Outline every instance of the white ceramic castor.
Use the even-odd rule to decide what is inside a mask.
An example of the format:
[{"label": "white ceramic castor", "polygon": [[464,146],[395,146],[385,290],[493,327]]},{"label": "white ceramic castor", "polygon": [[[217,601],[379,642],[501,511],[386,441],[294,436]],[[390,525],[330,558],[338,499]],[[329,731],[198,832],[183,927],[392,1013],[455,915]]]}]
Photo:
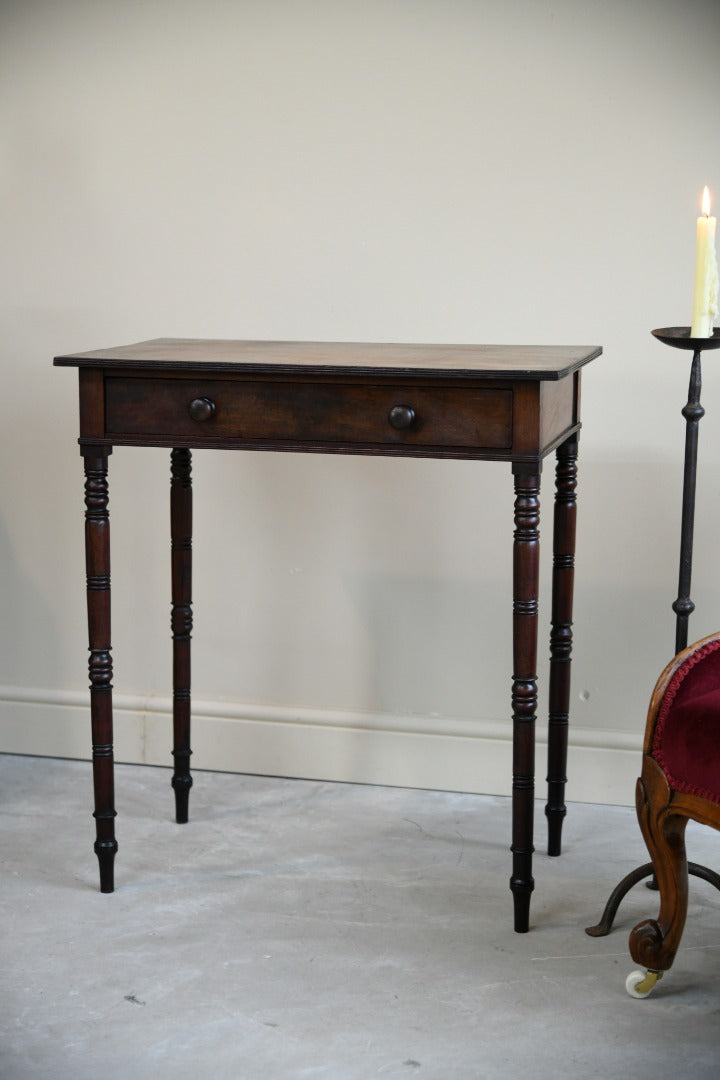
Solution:
[{"label": "white ceramic castor", "polygon": [[625,987],[627,992],[631,997],[641,999],[648,997],[650,995],[663,973],[649,970],[645,972],[638,970],[634,970],[628,976],[625,983]]}]

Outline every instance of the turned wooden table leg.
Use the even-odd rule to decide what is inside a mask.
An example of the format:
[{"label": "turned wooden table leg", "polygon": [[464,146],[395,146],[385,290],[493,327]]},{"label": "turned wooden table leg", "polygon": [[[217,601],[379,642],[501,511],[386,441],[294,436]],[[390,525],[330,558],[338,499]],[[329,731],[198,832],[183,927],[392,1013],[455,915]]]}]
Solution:
[{"label": "turned wooden table leg", "polygon": [[630,934],[629,943],[630,952],[634,961],[653,971],[666,971],[671,967],[682,937],[687,914],[688,896],[688,867],[685,844],[686,816],[674,813],[671,804],[672,797],[666,778],[654,759],[644,757],[642,777],[637,782],[636,800],[638,819],[651,858],[660,895],[660,908],[657,920],[645,920],[634,927]]},{"label": "turned wooden table leg", "polygon": [[556,485],[555,489],[550,656],[548,749],[548,799],[545,812],[548,822],[548,854],[555,857],[561,854],[562,825],[566,814],[565,797],[570,696],[575,547],[576,534],[577,434],[558,446],[556,453]]},{"label": "turned wooden table leg", "polygon": [[191,677],[192,587],[192,506],[191,453],[189,449],[173,449],[171,453],[171,544],[172,600],[171,624],[173,645],[173,744],[174,772],[172,779],[176,806],[176,821],[182,824],[188,822],[188,806],[192,777],[190,773]]},{"label": "turned wooden table leg", "polygon": [[535,726],[537,702],[537,626],[538,618],[540,478],[537,466],[514,465],[515,491],[515,526],[513,556],[513,674],[512,697],[513,721],[513,813],[512,836],[513,870],[510,885],[514,899],[515,931],[528,932],[530,899],[534,886],[532,874],[535,752]]},{"label": "turned wooden table leg", "polygon": [[110,893],[114,888],[114,860],[118,847],[115,834],[112,687],[110,547],[108,502],[107,459],[111,448],[83,447],[85,478],[85,541],[86,559],[92,747],[96,839],[94,849],[99,862],[101,892]]}]

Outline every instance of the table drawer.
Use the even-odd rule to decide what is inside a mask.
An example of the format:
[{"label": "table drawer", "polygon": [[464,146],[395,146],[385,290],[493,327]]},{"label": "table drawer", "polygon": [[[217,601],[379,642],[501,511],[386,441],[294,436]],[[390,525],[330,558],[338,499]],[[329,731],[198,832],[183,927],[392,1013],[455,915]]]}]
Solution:
[{"label": "table drawer", "polygon": [[190,440],[197,444],[218,442],[257,443],[364,445],[406,445],[506,449],[512,445],[512,389],[475,387],[430,387],[383,384],[366,385],[308,380],[238,380],[105,376],[105,430],[108,437],[154,436]]}]

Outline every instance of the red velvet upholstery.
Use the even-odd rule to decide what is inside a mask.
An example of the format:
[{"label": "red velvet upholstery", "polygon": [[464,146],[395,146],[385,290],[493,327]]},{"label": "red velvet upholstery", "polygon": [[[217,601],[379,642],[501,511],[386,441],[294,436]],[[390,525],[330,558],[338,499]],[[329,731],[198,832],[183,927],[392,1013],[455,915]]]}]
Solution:
[{"label": "red velvet upholstery", "polygon": [[674,675],[666,690],[659,711],[650,753],[661,767],[672,789],[720,803],[720,640],[714,640],[692,653]]}]

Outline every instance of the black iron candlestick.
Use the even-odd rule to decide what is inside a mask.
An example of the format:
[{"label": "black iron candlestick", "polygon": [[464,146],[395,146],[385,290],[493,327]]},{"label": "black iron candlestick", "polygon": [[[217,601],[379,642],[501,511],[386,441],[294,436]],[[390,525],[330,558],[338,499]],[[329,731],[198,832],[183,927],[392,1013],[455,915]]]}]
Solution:
[{"label": "black iron candlestick", "polygon": [[[699,422],[706,412],[700,403],[702,386],[701,353],[720,347],[720,329],[715,329],[710,338],[691,338],[689,327],[670,327],[651,331],[653,336],[666,345],[693,352],[687,403],[681,411],[686,423],[678,593],[672,607],[676,615],[675,655],[687,647],[689,617],[696,608],[690,597],[693,551],[698,435]],[[608,900],[599,923],[586,929],[586,933],[594,937],[606,936],[610,931],[619,905],[632,886],[649,877],[648,888],[657,889],[652,863],[647,863],[628,874],[613,891]],[[720,890],[720,875],[709,869],[693,862],[688,862],[688,873],[707,881]]]},{"label": "black iron candlestick", "polygon": [[696,607],[690,598],[693,548],[698,434],[699,423],[706,412],[700,403],[702,384],[701,359],[702,352],[720,347],[720,330],[715,330],[711,338],[692,338],[688,327],[674,327],[651,331],[653,335],[662,342],[673,347],[693,351],[687,403],[681,412],[686,421],[686,429],[678,593],[678,597],[672,606],[676,614],[676,632],[675,655],[687,647],[689,617]]}]

